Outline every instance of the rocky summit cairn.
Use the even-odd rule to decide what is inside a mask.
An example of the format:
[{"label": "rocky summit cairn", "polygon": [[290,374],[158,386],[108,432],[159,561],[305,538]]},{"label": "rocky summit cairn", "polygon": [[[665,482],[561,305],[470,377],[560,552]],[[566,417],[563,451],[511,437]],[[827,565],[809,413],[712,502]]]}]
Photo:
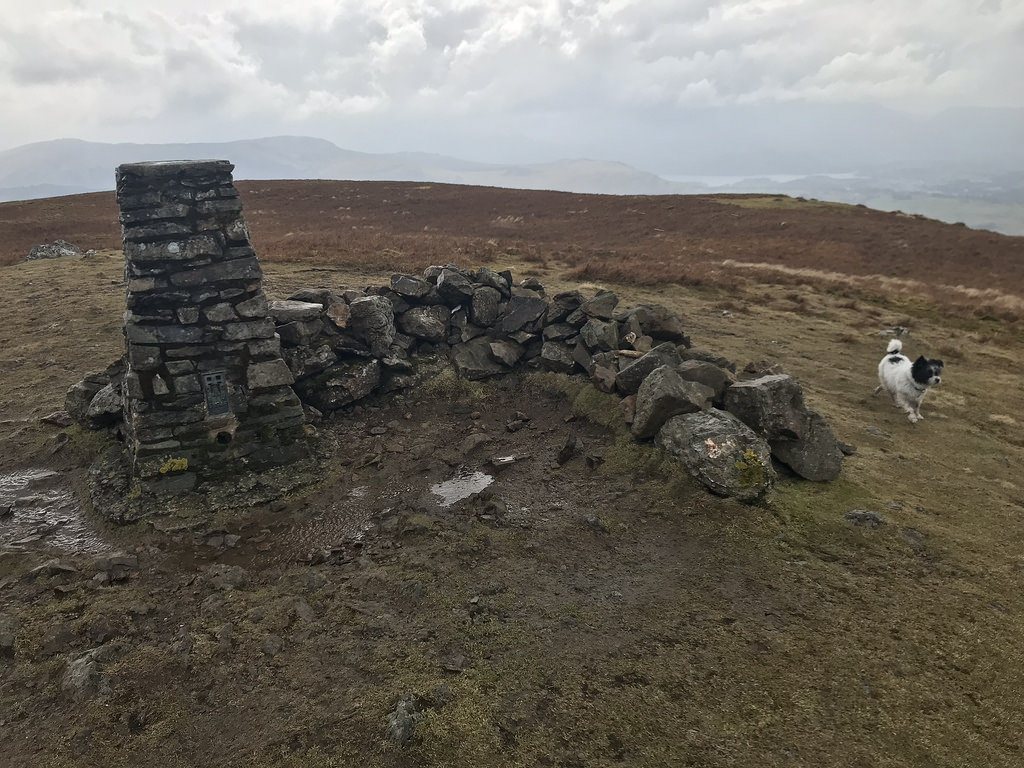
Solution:
[{"label": "rocky summit cairn", "polygon": [[262,289],[262,272],[241,215],[242,205],[232,181],[233,164],[221,160],[133,163],[117,167],[116,185],[126,262],[127,300],[125,327],[127,350],[123,386],[125,432],[133,473],[146,491],[184,491],[200,482],[219,479],[245,469],[260,469],[287,463],[306,455],[303,407],[291,387],[293,376],[282,357],[279,338]]}]

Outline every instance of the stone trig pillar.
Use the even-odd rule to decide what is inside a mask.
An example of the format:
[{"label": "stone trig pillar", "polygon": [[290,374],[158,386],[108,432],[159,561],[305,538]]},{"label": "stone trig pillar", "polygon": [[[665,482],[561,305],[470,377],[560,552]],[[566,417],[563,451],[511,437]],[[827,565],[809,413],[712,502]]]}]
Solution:
[{"label": "stone trig pillar", "polygon": [[262,271],[250,243],[231,174],[234,165],[221,159],[200,161],[121,164],[115,175],[128,281],[126,316],[127,369],[124,388],[126,436],[134,474],[146,491],[183,491],[205,481],[223,479],[245,469],[264,469],[306,456],[304,419],[301,404],[291,388],[293,377],[281,356],[279,339],[262,288]]}]

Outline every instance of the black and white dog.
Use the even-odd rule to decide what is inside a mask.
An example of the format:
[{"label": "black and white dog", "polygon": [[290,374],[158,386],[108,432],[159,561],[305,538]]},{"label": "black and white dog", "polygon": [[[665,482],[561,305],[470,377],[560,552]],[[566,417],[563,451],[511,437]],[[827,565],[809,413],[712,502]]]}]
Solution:
[{"label": "black and white dog", "polygon": [[886,356],[879,362],[878,370],[879,386],[874,390],[876,395],[884,389],[891,395],[896,406],[906,412],[910,421],[915,423],[923,418],[920,412],[921,401],[930,387],[941,383],[940,374],[944,365],[942,361],[921,356],[913,362],[901,353],[902,342],[895,339],[889,342]]}]

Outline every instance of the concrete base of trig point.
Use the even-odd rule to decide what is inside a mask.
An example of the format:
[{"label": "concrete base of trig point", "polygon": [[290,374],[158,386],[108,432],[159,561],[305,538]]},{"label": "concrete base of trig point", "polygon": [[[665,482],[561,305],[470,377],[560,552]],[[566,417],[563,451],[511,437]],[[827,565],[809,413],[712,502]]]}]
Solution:
[{"label": "concrete base of trig point", "polygon": [[241,214],[242,206],[232,180],[233,165],[225,160],[124,164],[117,169],[116,182],[126,261],[127,309],[125,317],[127,371],[124,382],[126,437],[132,473],[144,492],[183,492],[205,482],[229,479],[241,472],[283,465],[307,455],[303,409],[291,386],[293,377],[281,356],[280,344],[262,287],[262,273]]}]

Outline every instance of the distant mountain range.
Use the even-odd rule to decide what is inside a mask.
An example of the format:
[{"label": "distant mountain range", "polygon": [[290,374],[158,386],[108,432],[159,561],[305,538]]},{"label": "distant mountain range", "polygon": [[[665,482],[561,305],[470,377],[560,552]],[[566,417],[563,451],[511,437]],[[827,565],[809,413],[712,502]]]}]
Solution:
[{"label": "distant mountain range", "polygon": [[532,164],[490,164],[425,153],[365,153],[343,149],[326,140],[308,137],[282,136],[217,143],[145,144],[109,144],[67,139],[29,144],[0,152],[0,202],[109,190],[114,186],[114,169],[122,163],[155,160],[226,159],[235,164],[235,179],[331,179],[417,181],[608,194],[686,194],[716,192],[763,192],[863,204],[885,210],[900,210],[1010,234],[1024,235],[1024,172],[1009,167],[1001,173],[966,174],[962,168],[916,171],[905,168],[880,169],[836,175],[777,176],[737,175],[725,180],[699,176],[668,179],[617,162],[578,159]]},{"label": "distant mountain range", "polygon": [[537,164],[509,165],[477,163],[439,155],[423,153],[370,154],[342,149],[325,139],[287,136],[217,143],[159,144],[105,144],[66,139],[31,144],[0,152],[0,202],[113,189],[115,168],[122,163],[155,160],[224,158],[235,164],[235,179],[332,179],[424,181],[531,189],[549,189],[591,193],[632,194],[660,194],[684,191],[685,187],[620,163],[579,159]]}]

